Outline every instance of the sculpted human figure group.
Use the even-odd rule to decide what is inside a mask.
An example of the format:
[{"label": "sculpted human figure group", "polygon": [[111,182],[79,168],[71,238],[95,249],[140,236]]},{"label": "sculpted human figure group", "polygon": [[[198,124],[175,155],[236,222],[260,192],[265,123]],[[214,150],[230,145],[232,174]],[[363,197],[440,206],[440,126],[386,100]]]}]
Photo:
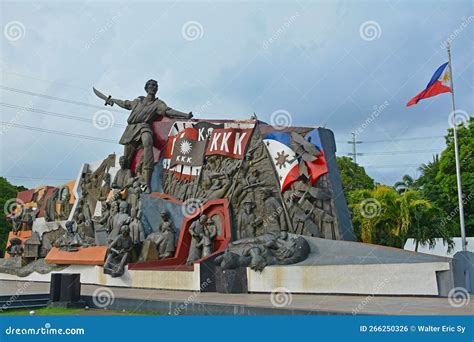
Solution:
[{"label": "sculpted human figure group", "polygon": [[[176,111],[157,98],[158,83],[151,79],[143,86],[147,94],[128,101],[106,96],[94,88],[94,93],[108,105],[116,105],[130,111],[127,121],[127,126],[119,141],[124,150],[118,161],[119,167],[117,171],[115,155],[111,155],[98,167],[91,169],[84,167],[78,188],[59,187],[54,189],[44,205],[44,218],[46,222],[69,220],[72,208],[72,198],[78,196],[72,220],[65,223],[66,233],[54,241],[54,245],[62,250],[71,252],[94,245],[107,246],[107,252],[104,271],[114,277],[124,275],[127,263],[142,260],[144,246],[154,245],[156,252],[149,260],[171,258],[175,256],[179,233],[189,246],[188,255],[180,258],[180,262],[190,265],[201,259],[213,254],[224,238],[222,223],[203,212],[186,225],[188,231],[182,232],[176,222],[182,218],[172,210],[167,211],[161,205],[155,209],[161,211],[159,219],[154,211],[150,224],[147,217],[148,203],[142,202],[144,194],[152,193],[152,186],[160,188],[163,194],[183,202],[194,197],[203,203],[228,198],[231,215],[232,242],[217,262],[224,269],[246,266],[259,271],[268,265],[283,264],[303,259],[308,249],[304,239],[295,238],[287,234],[322,236],[321,223],[331,223],[332,217],[322,210],[321,202],[327,200],[328,196],[307,181],[309,175],[304,173],[294,183],[287,193],[283,194],[262,139],[264,133],[252,133],[249,144],[239,158],[235,155],[205,153],[194,171],[183,176],[184,172],[176,168],[169,172],[156,168],[161,184],[152,184],[152,174],[155,167],[154,146],[162,146],[159,119],[163,117],[182,119],[174,125],[207,124],[224,131],[223,137],[234,129],[256,132],[259,125],[253,126],[253,131],[245,126],[251,127],[252,123],[243,122],[210,123],[196,120],[190,121],[192,114]],[[319,150],[297,133],[291,132],[291,145],[297,153],[296,159],[301,169]],[[25,210],[23,214],[10,216],[16,234],[27,225],[31,226],[35,213]],[[11,252],[18,255],[19,249],[12,244]],[[228,140],[222,140],[222,144],[226,146]]]},{"label": "sculpted human figure group", "polygon": [[7,247],[6,252],[7,253],[13,258],[21,258],[23,254],[24,250],[23,246],[22,245],[22,240],[17,237],[14,237],[9,240],[9,246]]},{"label": "sculpted human figure group", "polygon": [[8,220],[12,223],[12,231],[14,235],[18,235],[20,231],[25,231],[32,230],[33,222],[35,218],[38,211],[37,208],[28,208],[20,207],[17,213],[16,206],[15,209],[7,216]]},{"label": "sculpted human figure group", "polygon": [[[125,160],[122,156],[119,160],[120,168],[114,177],[108,194],[99,192],[101,210],[100,216],[92,218],[97,241],[97,232],[105,232],[106,236],[105,242],[108,246],[106,262],[104,266],[104,272],[114,277],[121,276],[125,271],[125,265],[132,261],[137,261],[141,255],[141,251],[146,240],[152,241],[160,259],[173,257],[176,249],[176,230],[168,212],[161,212],[161,222],[156,233],[151,233],[147,236],[141,220],[141,200],[144,185],[138,177],[133,177],[131,170],[125,165]],[[104,176],[103,190],[110,176]],[[76,215],[76,219],[80,219],[83,213]],[[131,241],[131,248],[129,248],[129,241]],[[81,205],[82,211],[85,205]]]},{"label": "sculpted human figure group", "polygon": [[217,234],[216,225],[212,222],[208,222],[208,218],[206,214],[201,214],[198,219],[193,222],[189,228],[189,233],[191,236],[191,244],[189,250],[189,255],[187,261],[187,265],[192,265],[195,261],[200,259],[211,254],[213,250],[213,241]]},{"label": "sculpted human figure group", "polygon": [[255,207],[255,203],[252,200],[248,199],[243,201],[243,211],[241,211],[238,217],[237,224],[237,238],[240,239],[255,237],[257,233],[257,229],[262,222],[261,218],[258,218],[254,211]]},{"label": "sculpted human figure group", "polygon": [[161,218],[161,222],[159,226],[159,231],[150,234],[147,239],[155,244],[158,254],[158,258],[161,259],[173,257],[176,249],[176,227],[171,219],[170,214],[166,211],[162,211],[160,215]]},{"label": "sculpted human figure group", "polygon": [[72,252],[77,251],[81,247],[87,247],[94,244],[94,242],[84,236],[82,236],[78,233],[75,221],[67,221],[65,225],[66,227],[66,231],[64,235],[60,237],[55,241],[53,245],[58,248],[65,251]]}]

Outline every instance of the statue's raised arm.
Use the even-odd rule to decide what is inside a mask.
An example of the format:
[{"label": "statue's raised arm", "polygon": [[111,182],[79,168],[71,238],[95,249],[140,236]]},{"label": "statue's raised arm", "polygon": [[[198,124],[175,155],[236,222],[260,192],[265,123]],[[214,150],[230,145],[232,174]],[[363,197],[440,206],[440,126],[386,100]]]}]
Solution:
[{"label": "statue's raised arm", "polygon": [[108,105],[112,106],[116,104],[122,108],[129,110],[132,110],[133,106],[133,101],[117,99],[113,98],[112,97],[111,95],[107,96],[95,88],[93,86],[93,90],[96,96],[104,100],[105,101],[104,105],[106,106]]},{"label": "statue's raised arm", "polygon": [[193,117],[192,112],[186,113],[178,111],[174,109],[168,107],[165,113],[166,113],[166,116],[172,118],[179,118],[190,119]]}]

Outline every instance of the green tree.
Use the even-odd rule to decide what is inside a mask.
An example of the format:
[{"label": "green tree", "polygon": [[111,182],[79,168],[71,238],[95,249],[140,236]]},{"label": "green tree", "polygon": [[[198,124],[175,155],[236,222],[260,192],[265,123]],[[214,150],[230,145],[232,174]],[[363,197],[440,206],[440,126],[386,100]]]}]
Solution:
[{"label": "green tree", "polygon": [[422,164],[418,170],[420,171],[421,175],[416,181],[419,190],[423,197],[429,200],[437,208],[442,211],[440,215],[442,217],[446,217],[448,212],[452,209],[446,194],[436,181],[436,177],[440,171],[440,160],[439,155],[434,155],[432,161],[426,164]]},{"label": "green tree", "polygon": [[364,168],[354,162],[351,158],[343,156],[344,157],[337,157],[337,163],[341,173],[341,178],[344,191],[346,195],[351,191],[365,189],[373,189],[375,184],[373,179],[369,176],[367,174]]},{"label": "green tree", "polygon": [[416,190],[417,186],[415,181],[412,177],[408,175],[404,175],[402,178],[402,181],[399,181],[394,184],[394,187],[397,191],[400,194],[410,190]]},{"label": "green tree", "polygon": [[356,234],[359,240],[363,242],[393,246],[396,244],[391,233],[396,227],[399,212],[397,209],[396,201],[398,194],[393,188],[386,186],[378,186],[371,190],[358,190],[350,193],[349,198],[349,206],[352,212],[353,223]]},{"label": "green tree", "polygon": [[[460,235],[459,216],[455,161],[453,129],[449,129],[446,138],[446,149],[439,155],[433,156],[433,160],[426,164],[422,164],[419,169],[421,176],[416,180],[408,175],[403,176],[402,181],[398,182],[392,187],[378,185],[366,174],[364,169],[347,157],[338,157],[338,163],[347,201],[352,214],[353,225],[357,237],[361,241],[403,248],[406,238],[414,238],[416,242],[416,247],[428,245],[433,248],[436,238],[443,238],[446,242],[451,243],[451,237]],[[470,118],[467,123],[458,126],[458,136],[463,195],[464,212],[467,236],[474,236],[474,118]],[[367,204],[372,211],[379,204],[379,213],[373,216],[361,213],[361,203]]]},{"label": "green tree", "polygon": [[15,186],[8,182],[6,178],[0,176],[0,239],[0,256],[3,256],[3,251],[6,246],[8,232],[12,229],[11,222],[6,218],[5,207],[8,201],[14,200],[16,197],[18,192],[26,190],[23,186]]},{"label": "green tree", "polygon": [[[458,140],[462,187],[463,193],[463,202],[466,232],[467,236],[474,236],[474,118],[471,117],[469,121],[464,125],[459,125],[457,130],[458,134]],[[460,233],[458,200],[455,161],[454,142],[453,129],[449,129],[446,139],[447,148],[441,154],[439,168],[434,181],[440,188],[443,192],[444,206],[444,210],[448,216],[444,219],[450,222],[447,225],[452,227],[452,233],[459,237]]]},{"label": "green tree", "polygon": [[417,186],[421,193],[427,198],[434,203],[439,204],[441,208],[448,201],[445,195],[442,190],[436,182],[436,177],[440,169],[440,160],[439,155],[434,155],[432,161],[426,164],[422,164],[418,169],[421,174],[419,178],[416,181]]},{"label": "green tree", "polygon": [[392,187],[381,185],[372,190],[359,190],[351,193],[348,199],[350,208],[352,212],[353,222],[357,237],[364,242],[403,248],[407,238],[415,238],[416,246],[429,244],[432,248],[436,238],[443,238],[448,244],[452,244],[447,227],[441,223],[440,215],[442,211],[433,206],[431,202],[423,198],[418,191],[404,191],[401,195]]},{"label": "green tree", "polygon": [[[422,195],[441,211],[441,218],[442,224],[446,225],[449,229],[451,236],[460,236],[459,213],[456,177],[453,130],[450,129],[446,138],[447,148],[439,155],[434,156],[432,161],[427,164],[423,164],[419,169],[421,176],[415,181]],[[461,177],[462,181],[464,214],[466,223],[466,230],[467,236],[474,236],[474,123],[472,117],[467,125],[459,126],[458,131],[460,157]]]},{"label": "green tree", "polygon": [[434,248],[437,239],[442,238],[444,243],[448,243],[448,251],[452,249],[453,245],[452,236],[448,227],[440,222],[440,219],[443,215],[443,211],[434,206],[416,202],[412,204],[413,211],[412,223],[407,233],[407,238],[413,238],[415,242],[415,251],[418,251],[418,246],[429,246],[429,248]]}]

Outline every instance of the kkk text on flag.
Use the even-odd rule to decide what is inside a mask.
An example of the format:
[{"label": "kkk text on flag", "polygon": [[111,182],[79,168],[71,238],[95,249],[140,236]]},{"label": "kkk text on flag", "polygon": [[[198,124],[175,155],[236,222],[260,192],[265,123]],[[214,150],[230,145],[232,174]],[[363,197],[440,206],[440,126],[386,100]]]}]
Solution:
[{"label": "kkk text on flag", "polygon": [[223,129],[214,129],[210,135],[206,151],[206,155],[222,155],[238,159],[243,159],[245,151],[246,146],[250,138],[252,133],[252,129],[246,129],[227,128]]}]

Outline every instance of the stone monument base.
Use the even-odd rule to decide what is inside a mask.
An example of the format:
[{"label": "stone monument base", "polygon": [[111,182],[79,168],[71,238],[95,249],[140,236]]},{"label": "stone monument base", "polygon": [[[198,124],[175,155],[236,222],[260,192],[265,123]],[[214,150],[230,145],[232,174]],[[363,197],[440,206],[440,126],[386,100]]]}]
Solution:
[{"label": "stone monument base", "polygon": [[[198,263],[188,267],[163,267],[155,269],[137,270],[130,270],[126,267],[124,275],[116,279],[104,274],[102,266],[82,265],[71,265],[59,271],[61,273],[81,273],[81,283],[108,286],[194,291],[209,291],[213,286],[202,286],[211,282],[217,285],[216,291],[227,293],[246,292],[257,292],[270,293],[279,288],[283,288],[292,293],[323,294],[403,295],[446,296],[454,286],[452,259],[425,254],[406,251],[399,249],[355,242],[330,240],[317,238],[306,238],[310,245],[311,253],[305,261],[292,265],[283,265],[269,266],[259,273],[247,268],[226,272],[216,276],[217,267],[212,272],[210,264],[202,265]],[[35,272],[23,278],[14,275],[1,273],[0,280],[13,280],[50,282],[50,274],[40,274]],[[221,286],[224,277],[227,286]],[[246,284],[242,284],[246,274]],[[232,284],[228,281],[238,283]]]},{"label": "stone monument base", "polygon": [[19,257],[10,257],[8,258],[0,259],[0,272],[11,273],[7,271],[9,271],[14,272],[20,269],[27,264],[21,259],[23,258]]}]

